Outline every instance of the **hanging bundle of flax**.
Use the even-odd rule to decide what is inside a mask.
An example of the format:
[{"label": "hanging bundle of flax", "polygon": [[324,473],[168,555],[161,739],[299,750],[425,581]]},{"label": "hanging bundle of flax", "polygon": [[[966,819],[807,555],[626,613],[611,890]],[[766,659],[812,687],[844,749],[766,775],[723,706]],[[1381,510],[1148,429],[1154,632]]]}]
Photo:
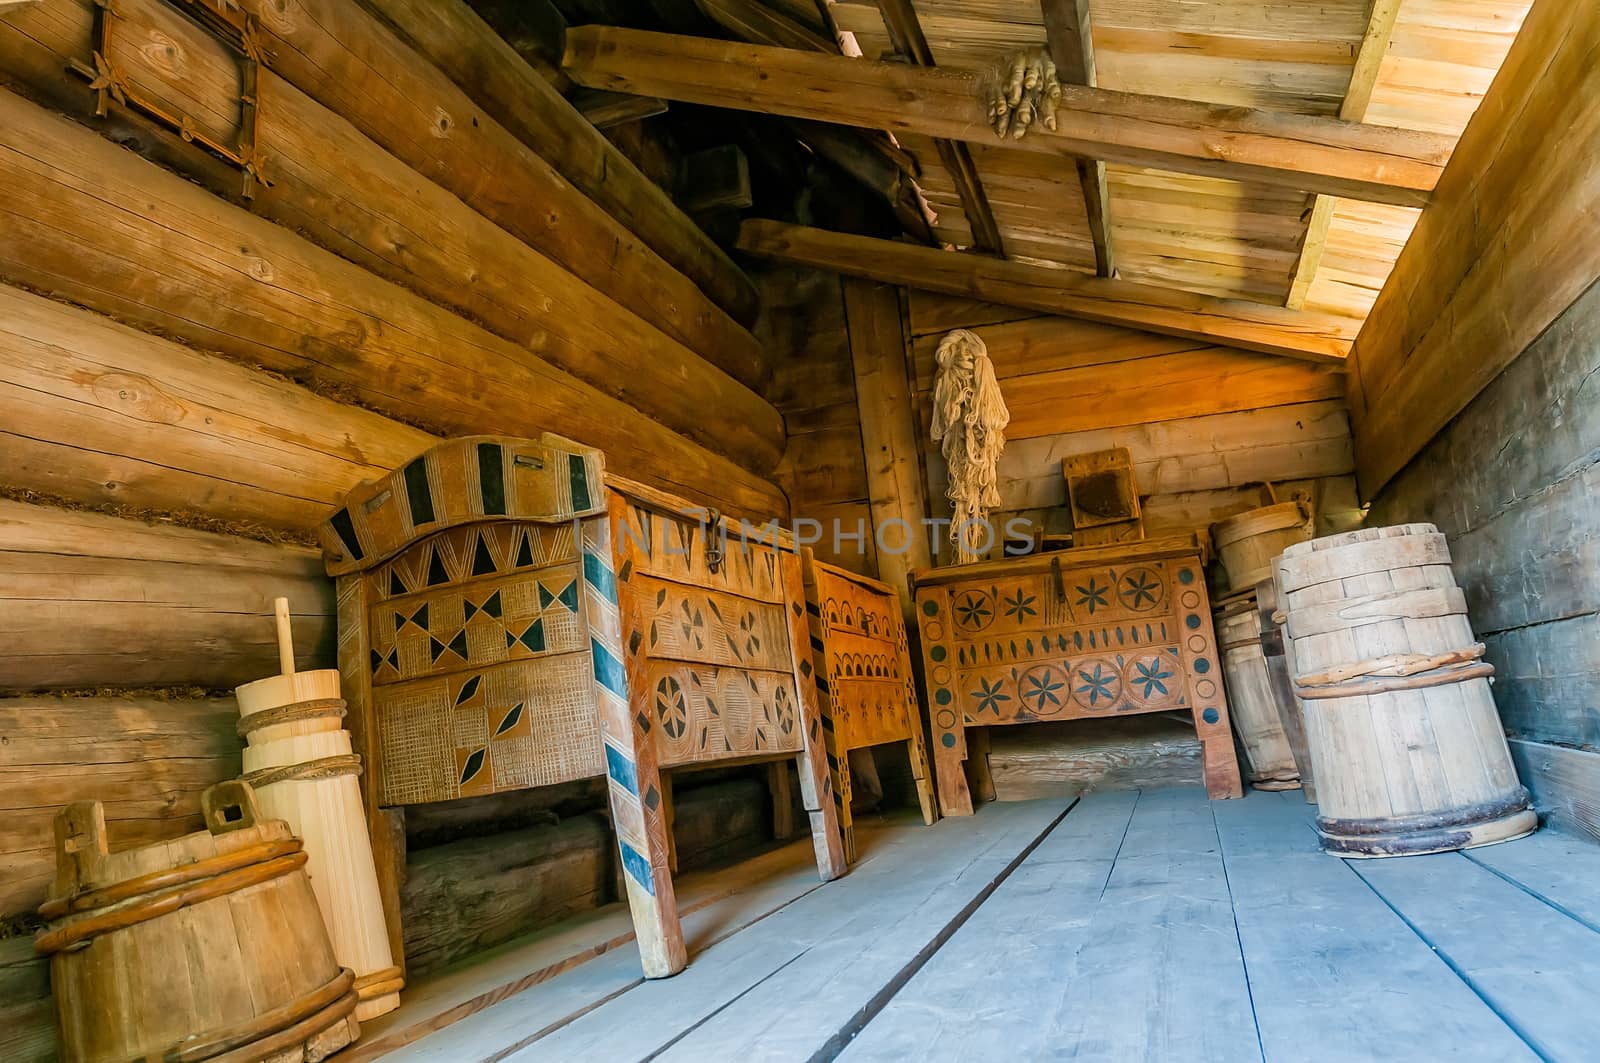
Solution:
[{"label": "hanging bundle of flax", "polygon": [[979,90],[989,124],[1000,138],[1022,139],[1036,123],[1051,131],[1057,129],[1056,114],[1062,95],[1062,89],[1055,64],[1045,49],[1035,47],[1022,49],[998,61],[979,79]]},{"label": "hanging bundle of flax", "polygon": [[932,432],[948,465],[949,483],[946,493],[954,508],[951,537],[961,563],[978,560],[978,543],[994,541],[982,526],[989,512],[1002,502],[997,487],[997,463],[1005,445],[1004,430],[1010,419],[985,344],[974,332],[958,328],[944,337],[938,345]]}]

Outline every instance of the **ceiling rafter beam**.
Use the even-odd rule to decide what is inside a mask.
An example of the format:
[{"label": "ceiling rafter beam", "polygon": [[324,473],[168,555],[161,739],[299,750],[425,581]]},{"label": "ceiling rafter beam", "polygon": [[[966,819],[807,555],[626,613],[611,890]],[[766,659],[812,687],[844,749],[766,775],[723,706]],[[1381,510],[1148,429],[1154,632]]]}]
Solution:
[{"label": "ceiling rafter beam", "polygon": [[1424,132],[1355,124],[1334,119],[1065,85],[1054,132],[1037,126],[1022,140],[998,141],[985,121],[975,74],[943,68],[925,68],[770,47],[589,25],[569,30],[563,68],[579,84],[685,102],[919,134],[1058,156],[1077,156],[1206,176],[1229,178],[1377,202],[1419,207],[1426,202],[1452,150],[1453,138]]},{"label": "ceiling rafter beam", "polygon": [[[1349,85],[1339,113],[1340,120],[1350,122],[1363,122],[1369,107],[1384,56],[1387,51],[1402,0],[1372,0],[1367,27],[1357,53]],[[1308,198],[1304,214],[1307,220],[1285,302],[1290,309],[1301,309],[1305,304],[1326,250],[1336,199],[1328,195],[1313,195]]]},{"label": "ceiling rafter beam", "polygon": [[[973,238],[973,246],[979,250],[1005,256],[1003,239],[970,150],[965,143],[944,138],[935,138],[935,145],[942,164],[952,180]],[[918,66],[931,68],[936,65],[919,19],[909,0],[878,0],[879,9],[895,50]]]},{"label": "ceiling rafter beam", "polygon": [[750,254],[881,282],[1169,335],[1341,367],[1361,323],[1348,317],[1290,311],[1282,307],[1211,297],[1185,291],[1089,275],[1068,270],[810,228],[762,219],[749,219],[741,227],[738,248]]},{"label": "ceiling rafter beam", "polygon": [[[1097,79],[1088,0],[1040,0],[1050,55],[1056,66],[1059,81],[1087,87],[1097,87]],[[1105,163],[1096,159],[1076,158],[1074,162],[1083,193],[1087,222],[1094,249],[1097,276],[1115,277],[1116,264],[1112,246],[1112,229]]]}]

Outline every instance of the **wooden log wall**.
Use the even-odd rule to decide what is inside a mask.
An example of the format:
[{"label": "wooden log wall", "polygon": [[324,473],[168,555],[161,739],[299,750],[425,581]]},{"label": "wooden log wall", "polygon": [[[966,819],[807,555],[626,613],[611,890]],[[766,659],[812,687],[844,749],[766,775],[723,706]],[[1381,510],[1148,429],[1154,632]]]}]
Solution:
[{"label": "wooden log wall", "polygon": [[1600,276],[1600,136],[1600,70],[1594,60],[1600,45],[1600,7],[1540,0],[1533,4],[1493,83],[1462,136],[1432,197],[1357,338],[1351,357],[1351,398],[1362,491],[1371,498]]},{"label": "wooden log wall", "polygon": [[[878,575],[876,551],[872,538],[867,476],[842,283],[837,275],[798,268],[774,267],[758,276],[763,296],[763,316],[757,327],[771,352],[774,371],[768,394],[785,416],[789,434],[787,449],[779,473],[795,518],[819,521],[825,536],[811,547],[821,559],[867,575]],[[831,532],[835,521],[849,533],[860,527],[866,530],[864,541],[834,541]]]},{"label": "wooden log wall", "polygon": [[[770,471],[782,451],[783,425],[776,411],[747,386],[523,242],[367,139],[352,125],[268,69],[257,75],[256,145],[268,155],[271,185],[256,192],[251,208],[360,265],[477,321],[492,331],[713,449],[755,468]],[[237,59],[216,39],[164,0],[128,0],[116,17],[112,60],[122,76],[172,113],[208,115],[221,133],[234,124]],[[93,0],[68,0],[0,25],[0,59],[17,71],[30,95],[92,121],[97,97],[62,70],[82,52],[92,18]],[[161,159],[225,194],[237,193],[240,175],[191,147],[161,151]],[[762,364],[752,336],[742,347],[706,336],[747,381],[758,382]]]},{"label": "wooden log wall", "polygon": [[1432,521],[1445,533],[1473,627],[1496,670],[1494,696],[1524,778],[1544,815],[1599,835],[1594,779],[1600,767],[1600,489],[1600,187],[1600,7],[1536,0],[1359,335],[1351,357],[1351,406],[1360,486],[1378,523]]},{"label": "wooden log wall", "polygon": [[[556,432],[607,451],[608,467],[651,485],[761,521],[788,512],[775,472],[786,442],[781,414],[764,395],[769,357],[752,332],[756,289],[721,250],[555,93],[508,100],[503,91],[538,79],[459,2],[379,5],[392,27],[354,0],[235,4],[256,20],[255,121],[246,128],[242,56],[167,0],[118,0],[97,72],[94,0],[62,0],[9,10],[0,21],[0,631],[0,808],[10,814],[0,836],[0,1059],[51,1057],[49,986],[21,943],[51,871],[50,818],[57,806],[86,797],[105,801],[114,846],[138,845],[194,830],[197,793],[239,770],[231,686],[276,671],[270,600],[290,597],[301,669],[334,664],[333,591],[307,533],[351,487],[406,462],[445,435]],[[745,788],[712,835],[736,843],[766,814]],[[566,909],[522,898],[522,912],[535,921]],[[224,154],[254,145],[250,177]]]},{"label": "wooden log wall", "polygon": [[[999,471],[1003,502],[994,522],[999,526],[1015,515],[1054,528],[1054,512],[1066,502],[1060,459],[1075,453],[1126,445],[1134,458],[1148,534],[1191,531],[1263,503],[1260,482],[1271,481],[1284,497],[1297,489],[1314,495],[1326,531],[1346,527],[1360,520],[1351,476],[1354,466],[1341,374],[1328,368],[1166,336],[925,293],[910,292],[908,316],[920,427],[930,423],[937,342],[953,328],[970,328],[985,341],[1012,418]],[[930,506],[947,517],[944,464],[932,439],[925,439]]]}]

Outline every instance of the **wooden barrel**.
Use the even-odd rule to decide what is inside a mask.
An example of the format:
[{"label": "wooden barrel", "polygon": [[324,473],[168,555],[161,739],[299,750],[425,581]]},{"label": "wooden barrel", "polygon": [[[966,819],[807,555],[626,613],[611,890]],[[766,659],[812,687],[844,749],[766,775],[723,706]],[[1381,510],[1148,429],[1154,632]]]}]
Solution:
[{"label": "wooden barrel", "polygon": [[1290,546],[1279,561],[1286,641],[1296,694],[1302,699],[1320,810],[1317,828],[1327,851],[1347,856],[1385,856],[1454,850],[1521,837],[1537,828],[1527,791],[1519,784],[1487,680],[1494,668],[1482,660],[1484,647],[1474,641],[1462,593],[1454,582],[1446,540],[1431,523],[1355,531]]},{"label": "wooden barrel", "polygon": [[1250,590],[1259,582],[1271,576],[1274,561],[1289,545],[1310,539],[1314,528],[1310,504],[1302,500],[1293,500],[1251,510],[1211,525],[1211,536],[1227,579],[1228,593],[1238,593]]},{"label": "wooden barrel", "polygon": [[248,742],[243,754],[244,779],[252,785],[265,816],[286,821],[304,843],[308,874],[339,963],[356,973],[357,1020],[367,1021],[397,1008],[404,975],[392,956],[358,778],[362,768],[341,721],[345,713],[337,669],[284,673],[236,688],[240,713],[239,732]]},{"label": "wooden barrel", "polygon": [[36,937],[36,950],[51,957],[51,980],[57,1004],[62,1059],[70,1063],[122,1063],[137,1059],[222,1063],[246,1063],[271,1058],[276,1063],[315,1063],[356,1039],[354,974],[337,963],[305,872],[306,853],[283,821],[263,819],[253,793],[245,782],[228,781],[206,790],[201,803],[208,829],[170,842],[109,854],[101,803],[80,801],[56,815],[57,878],[40,913],[50,922]]},{"label": "wooden barrel", "polygon": [[1214,616],[1234,733],[1244,753],[1245,773],[1254,788],[1265,790],[1290,790],[1300,788],[1300,777],[1292,749],[1284,729],[1282,711],[1269,676],[1261,640],[1262,629],[1254,592],[1223,603]]}]

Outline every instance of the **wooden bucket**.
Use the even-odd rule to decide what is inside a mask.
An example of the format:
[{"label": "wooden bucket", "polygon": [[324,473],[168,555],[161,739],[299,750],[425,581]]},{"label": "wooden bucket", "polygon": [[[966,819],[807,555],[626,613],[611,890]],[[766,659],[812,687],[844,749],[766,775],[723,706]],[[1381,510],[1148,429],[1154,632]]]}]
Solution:
[{"label": "wooden bucket", "polygon": [[1309,502],[1297,499],[1251,510],[1211,525],[1211,536],[1227,578],[1228,593],[1250,591],[1258,582],[1271,576],[1274,561],[1288,546],[1311,538],[1314,530],[1314,517]]},{"label": "wooden bucket", "polygon": [[56,816],[57,877],[40,914],[50,921],[35,940],[36,951],[50,956],[63,1059],[69,1063],[123,1063],[136,1059],[221,1063],[315,1063],[356,1039],[354,974],[337,963],[304,869],[306,855],[283,821],[264,820],[249,785],[232,780],[212,786],[201,799],[208,829],[169,842],[108,854],[103,807],[94,801],[69,805]]},{"label": "wooden bucket", "polygon": [[244,780],[253,787],[264,816],[284,820],[303,841],[308,860],[306,869],[339,963],[355,972],[358,1000],[356,1019],[365,1022],[397,1008],[404,977],[392,954],[359,783],[360,758],[353,753],[350,733],[341,725],[345,711],[338,670],[294,671],[286,598],[276,603],[282,673],[235,688],[241,716],[237,729],[248,742],[243,752]]},{"label": "wooden bucket", "polygon": [[1484,647],[1473,639],[1462,593],[1454,582],[1446,540],[1431,523],[1354,531],[1290,546],[1279,561],[1287,652],[1298,698],[1302,698],[1321,815],[1317,825],[1325,850],[1344,856],[1383,856],[1447,851],[1512,839],[1537,829],[1527,790],[1519,784],[1487,680],[1494,668],[1482,660]]},{"label": "wooden bucket", "polygon": [[1262,629],[1254,592],[1225,604],[1216,614],[1216,628],[1234,731],[1244,753],[1246,777],[1255,788],[1265,790],[1300,789],[1300,777],[1292,749],[1284,729],[1282,712],[1269,676],[1261,640]]}]

